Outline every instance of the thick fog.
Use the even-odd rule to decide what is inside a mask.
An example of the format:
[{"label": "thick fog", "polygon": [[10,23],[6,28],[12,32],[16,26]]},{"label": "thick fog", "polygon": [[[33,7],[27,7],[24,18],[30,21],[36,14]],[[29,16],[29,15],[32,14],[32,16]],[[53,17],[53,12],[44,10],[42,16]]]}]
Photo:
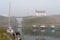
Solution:
[{"label": "thick fog", "polygon": [[45,10],[48,16],[49,15],[53,15],[56,14],[54,15],[60,14],[60,0],[0,0],[0,15],[8,16],[9,12],[9,1],[11,4],[10,13],[11,11],[10,15],[15,16],[28,16],[35,15],[35,10]]}]

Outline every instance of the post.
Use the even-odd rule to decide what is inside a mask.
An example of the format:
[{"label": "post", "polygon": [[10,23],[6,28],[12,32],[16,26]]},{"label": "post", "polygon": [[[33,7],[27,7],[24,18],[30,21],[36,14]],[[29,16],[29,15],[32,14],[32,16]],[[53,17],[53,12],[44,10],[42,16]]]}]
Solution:
[{"label": "post", "polygon": [[10,19],[11,7],[11,0],[9,0],[9,12],[8,17],[9,15],[8,20],[8,26],[11,27],[10,24]]}]

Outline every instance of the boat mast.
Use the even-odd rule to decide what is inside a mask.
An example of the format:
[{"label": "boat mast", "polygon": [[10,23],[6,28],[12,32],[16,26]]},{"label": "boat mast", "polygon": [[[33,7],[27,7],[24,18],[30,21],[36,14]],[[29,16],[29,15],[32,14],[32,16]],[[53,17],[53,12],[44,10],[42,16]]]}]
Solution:
[{"label": "boat mast", "polygon": [[9,0],[9,12],[8,17],[9,15],[8,20],[8,26],[11,27],[10,23],[10,19],[11,7],[11,0]]}]

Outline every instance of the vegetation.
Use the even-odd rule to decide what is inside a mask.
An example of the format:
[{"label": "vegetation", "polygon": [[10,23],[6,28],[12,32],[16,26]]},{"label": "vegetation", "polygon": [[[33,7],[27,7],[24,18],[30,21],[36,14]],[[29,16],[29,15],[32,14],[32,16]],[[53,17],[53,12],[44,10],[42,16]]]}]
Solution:
[{"label": "vegetation", "polygon": [[[8,19],[8,17],[2,16],[0,16],[0,26],[5,26],[6,27],[7,26],[8,28],[8,22],[9,24]],[[15,17],[16,16],[12,16],[11,18],[10,16],[10,23],[13,29],[16,30],[18,25],[17,20]]]},{"label": "vegetation", "polygon": [[4,33],[6,30],[6,28],[4,27],[0,27],[0,40],[10,40],[7,35],[4,34]]},{"label": "vegetation", "polygon": [[[0,16],[0,40],[12,40],[8,37],[9,35],[10,34],[5,34],[6,32],[6,27],[8,27],[8,17],[2,16]],[[10,23],[13,29],[16,30],[18,25],[17,21],[15,17],[10,17]]]}]

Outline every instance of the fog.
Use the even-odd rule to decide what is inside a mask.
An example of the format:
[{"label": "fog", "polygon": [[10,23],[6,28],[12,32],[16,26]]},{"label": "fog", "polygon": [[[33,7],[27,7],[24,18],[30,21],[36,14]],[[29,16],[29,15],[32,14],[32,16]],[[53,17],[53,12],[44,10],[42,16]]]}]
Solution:
[{"label": "fog", "polygon": [[0,0],[0,15],[5,15],[5,16],[9,14],[9,1],[11,4],[11,8],[10,8],[11,10],[10,13],[11,11],[10,15],[15,16],[28,16],[35,15],[35,10],[45,10],[48,16],[49,15],[56,15],[60,14],[60,0]]}]

